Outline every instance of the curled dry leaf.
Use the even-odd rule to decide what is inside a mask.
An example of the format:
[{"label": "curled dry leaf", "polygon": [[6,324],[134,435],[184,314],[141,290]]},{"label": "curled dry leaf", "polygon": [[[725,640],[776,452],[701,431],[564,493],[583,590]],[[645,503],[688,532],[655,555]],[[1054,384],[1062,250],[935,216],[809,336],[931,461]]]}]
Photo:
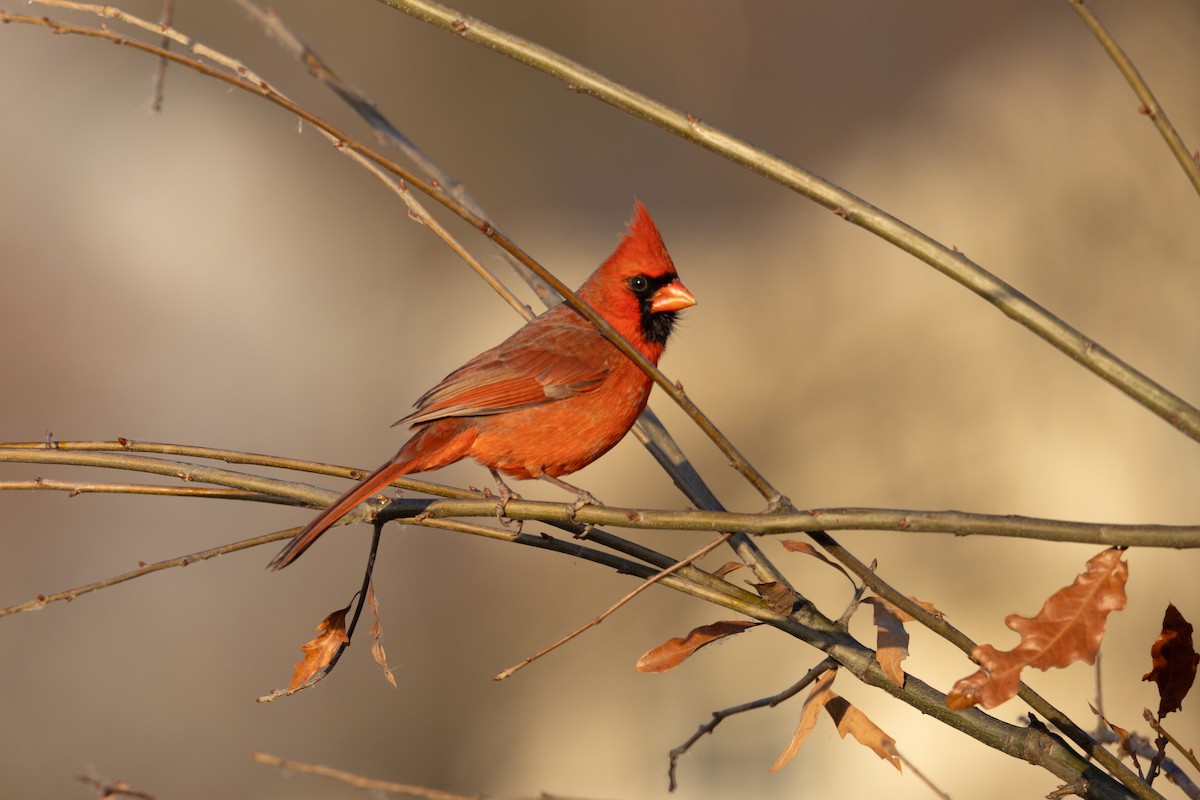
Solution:
[{"label": "curled dry leaf", "polygon": [[798,597],[786,584],[774,581],[762,583],[754,583],[747,581],[758,593],[766,603],[768,607],[780,614],[790,615],[794,610]]},{"label": "curled dry leaf", "polygon": [[792,759],[815,726],[821,711],[832,696],[836,696],[831,692],[831,686],[837,673],[837,669],[830,669],[818,677],[814,683],[803,705],[801,719],[791,741],[769,771],[777,771]]},{"label": "curled dry leaf", "polygon": [[745,564],[738,562],[727,562],[711,574],[718,578],[723,578],[735,570],[745,567]]},{"label": "curled dry leaf", "polygon": [[840,565],[832,561],[810,544],[799,540],[782,540],[781,545],[789,552],[799,552],[813,557],[836,569],[840,572],[854,585],[855,582],[851,575]]},{"label": "curled dry leaf", "polygon": [[873,620],[876,627],[876,660],[887,677],[898,686],[903,687],[906,678],[900,663],[908,657],[909,636],[903,625],[905,621],[912,620],[909,616],[886,600],[880,597],[869,597],[863,601],[873,605]]},{"label": "curled dry leaf", "polygon": [[898,771],[902,771],[899,756],[895,746],[897,741],[885,733],[863,713],[840,696],[834,695],[825,707],[836,723],[839,734],[843,739],[849,733],[860,743],[874,751],[878,756],[892,764]]},{"label": "curled dry leaf", "polygon": [[[877,629],[876,652],[876,660],[886,675],[897,685],[903,687],[904,683],[904,674],[900,663],[908,657],[909,636],[904,627],[905,623],[914,621],[913,617],[884,598],[876,596],[864,598],[864,603],[870,604],[874,607],[873,620]],[[912,601],[940,619],[943,615],[933,604],[910,597]]]},{"label": "curled dry leaf", "polygon": [[826,710],[836,725],[840,736],[844,739],[849,734],[899,770],[901,766],[894,739],[886,734],[864,714],[846,700],[832,691],[831,686],[837,671],[832,669],[818,677],[805,701],[800,722],[788,746],[769,771],[779,770],[794,757],[813,729],[822,708]]},{"label": "curled dry leaf", "polygon": [[1108,614],[1125,606],[1124,586],[1128,576],[1128,564],[1121,559],[1122,550],[1109,548],[1087,561],[1085,572],[1077,576],[1073,584],[1054,593],[1034,619],[1011,613],[1006,619],[1006,625],[1021,635],[1018,646],[1010,651],[1000,651],[988,643],[976,647],[971,656],[982,666],[979,671],[957,682],[946,699],[950,709],[961,710],[977,704],[990,709],[1015,695],[1019,688],[1021,671],[1028,665],[1042,670],[1065,667],[1078,660],[1093,664],[1103,637]]},{"label": "curled dry leaf", "polygon": [[382,639],[382,630],[378,602],[373,586],[373,579],[368,583],[367,602],[373,618],[371,653],[374,660],[383,669],[385,678],[394,688],[398,688],[394,675],[387,662],[387,658]]},{"label": "curled dry leaf", "polygon": [[1168,604],[1164,617],[1162,630],[1151,647],[1152,669],[1142,677],[1142,681],[1153,681],[1157,684],[1160,697],[1158,715],[1160,719],[1170,712],[1181,710],[1182,701],[1192,687],[1200,658],[1193,646],[1193,628],[1173,604]]},{"label": "curled dry leaf", "polygon": [[694,629],[685,638],[673,638],[642,655],[636,663],[636,670],[643,672],[665,672],[678,666],[702,647],[720,639],[742,632],[761,623],[747,620],[745,621],[720,621]]},{"label": "curled dry leaf", "polygon": [[318,635],[300,647],[306,656],[294,665],[294,674],[287,691],[293,691],[308,681],[319,671],[328,666],[333,657],[342,646],[350,641],[346,633],[345,619],[350,607],[349,606],[328,615],[316,628]]},{"label": "curled dry leaf", "polygon": [[1130,757],[1135,768],[1141,775],[1141,768],[1138,760],[1137,749],[1133,744],[1131,740],[1131,735],[1128,730],[1111,722],[1097,709],[1089,701],[1088,705],[1090,710],[1117,736],[1123,752]]}]

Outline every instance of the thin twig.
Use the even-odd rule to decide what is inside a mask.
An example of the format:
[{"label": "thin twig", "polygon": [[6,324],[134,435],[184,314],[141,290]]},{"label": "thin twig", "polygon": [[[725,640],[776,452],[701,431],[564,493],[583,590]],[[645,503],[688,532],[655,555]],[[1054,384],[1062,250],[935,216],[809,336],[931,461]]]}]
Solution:
[{"label": "thin twig", "polygon": [[952,800],[951,796],[938,787],[925,773],[916,766],[912,760],[906,757],[898,750],[894,749],[893,751],[902,764],[934,793],[940,800]]},{"label": "thin twig", "polygon": [[1200,771],[1200,759],[1198,759],[1193,749],[1187,748],[1165,729],[1161,722],[1153,712],[1148,709],[1144,709],[1144,718],[1155,732],[1161,737],[1165,738],[1173,747],[1191,763],[1196,770]]},{"label": "thin twig", "polygon": [[397,795],[421,798],[425,800],[480,800],[478,795],[462,795],[429,788],[367,778],[363,776],[330,767],[282,758],[261,752],[253,752],[250,757],[257,763],[275,767],[292,772],[330,778],[360,789]]},{"label": "thin twig", "polygon": [[394,179],[373,161],[352,150],[344,150],[345,154],[353,159],[401,198],[409,210],[409,217],[431,231],[477,274],[491,288],[512,308],[527,321],[533,318],[534,312],[525,304],[461,244],[439,223],[434,219],[407,189],[404,183]]},{"label": "thin twig", "polygon": [[[159,58],[154,74],[153,87],[152,111],[161,112],[163,106],[165,78],[169,60]],[[175,0],[163,0],[163,8],[160,18],[160,24],[162,28],[170,28],[173,23],[175,4]],[[170,50],[171,39],[165,33],[160,41],[160,47],[164,50]]]},{"label": "thin twig", "polygon": [[153,794],[133,789],[124,781],[105,781],[95,777],[84,775],[76,775],[75,779],[79,782],[87,785],[99,792],[99,800],[112,800],[119,797],[128,797],[140,800],[156,800]]},{"label": "thin twig", "polygon": [[647,579],[603,612],[550,645],[527,657],[518,663],[493,676],[494,681],[504,680],[519,670],[577,637],[589,629],[598,625],[645,590],[665,577],[694,562],[728,540],[733,534],[725,533],[693,553]]},{"label": "thin twig", "polygon": [[0,617],[41,609],[50,603],[62,601],[69,602],[83,595],[170,568],[185,567],[190,564],[267,543],[283,540],[295,535],[299,528],[294,527],[178,557],[140,566],[135,570],[70,589],[46,595],[39,595],[30,601],[5,608],[0,608]]},{"label": "thin twig", "polygon": [[[429,178],[432,185],[447,188],[459,203],[480,219],[491,220],[489,216],[461,182],[454,179],[396,127],[373,102],[346,81],[322,58],[284,24],[278,13],[272,10],[265,10],[249,0],[234,0],[238,5],[260,23],[275,40],[291,55],[303,64],[310,75],[340,98],[374,130],[382,140],[395,146],[424,174]],[[501,254],[542,301],[548,306],[561,301],[561,297],[523,264],[501,248],[497,249]]]},{"label": "thin twig", "polygon": [[1082,0],[1067,0],[1069,6],[1073,8],[1104,49],[1127,81],[1142,104],[1138,111],[1151,120],[1196,191],[1200,194],[1200,164],[1195,153],[1189,150],[1179,133],[1169,120],[1165,111],[1138,70],[1108,31]]},{"label": "thin twig", "polygon": [[[0,449],[35,451],[143,453],[177,456],[196,459],[215,460],[233,464],[249,465],[309,473],[360,481],[371,471],[356,468],[258,453],[200,446],[144,441],[121,438],[114,441],[60,441],[0,443]],[[483,493],[405,476],[390,485],[404,489],[443,497],[464,499],[481,497]]]},{"label": "thin twig", "polygon": [[184,486],[161,486],[137,484],[89,483],[36,478],[29,481],[0,481],[0,491],[13,490],[35,491],[40,490],[62,491],[71,496],[88,493],[101,493],[204,498],[211,499],[241,500],[299,506],[304,504],[294,500],[263,493],[242,490]]},{"label": "thin twig", "polygon": [[720,723],[732,716],[765,707],[774,707],[794,696],[826,672],[837,667],[837,663],[831,658],[826,658],[811,669],[797,682],[776,694],[723,709],[713,712],[710,721],[702,725],[682,744],[670,751],[668,772],[669,792],[677,789],[677,768],[679,759],[690,750],[700,738],[713,732]]}]

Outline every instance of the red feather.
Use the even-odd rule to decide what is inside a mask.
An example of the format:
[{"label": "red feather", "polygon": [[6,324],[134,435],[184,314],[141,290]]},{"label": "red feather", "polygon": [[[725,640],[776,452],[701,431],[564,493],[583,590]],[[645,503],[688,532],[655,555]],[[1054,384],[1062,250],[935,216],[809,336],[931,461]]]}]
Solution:
[{"label": "red feather", "polygon": [[[576,311],[561,303],[530,321],[502,343],[472,359],[419,398],[415,411],[395,424],[410,423],[415,432],[396,455],[309,522],[269,564],[275,570],[288,565],[344,515],[403,475],[437,469],[469,456],[495,472],[522,479],[543,478],[553,482],[588,465],[623,439],[647,403],[652,381]],[[583,284],[576,293],[652,362],[659,360],[676,313],[696,302],[680,281],[657,228],[646,209],[638,201],[627,233],[611,256]]]}]

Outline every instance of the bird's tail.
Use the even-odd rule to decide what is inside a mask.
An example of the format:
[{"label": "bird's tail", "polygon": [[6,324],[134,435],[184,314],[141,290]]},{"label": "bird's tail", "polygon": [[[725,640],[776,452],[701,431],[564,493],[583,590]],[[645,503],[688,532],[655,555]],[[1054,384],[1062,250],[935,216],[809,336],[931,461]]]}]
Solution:
[{"label": "bird's tail", "polygon": [[378,493],[396,479],[414,470],[409,462],[392,460],[384,464],[342,495],[298,532],[283,549],[269,563],[268,568],[272,570],[282,569],[294,561],[329,528],[364,501]]}]

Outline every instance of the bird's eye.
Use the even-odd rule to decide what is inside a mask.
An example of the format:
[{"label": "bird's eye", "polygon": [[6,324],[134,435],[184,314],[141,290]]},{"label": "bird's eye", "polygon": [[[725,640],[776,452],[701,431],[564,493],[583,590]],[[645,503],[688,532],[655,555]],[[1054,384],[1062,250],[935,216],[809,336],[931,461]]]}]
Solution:
[{"label": "bird's eye", "polygon": [[627,280],[628,287],[636,294],[644,293],[649,287],[649,281],[644,275],[635,275]]}]

